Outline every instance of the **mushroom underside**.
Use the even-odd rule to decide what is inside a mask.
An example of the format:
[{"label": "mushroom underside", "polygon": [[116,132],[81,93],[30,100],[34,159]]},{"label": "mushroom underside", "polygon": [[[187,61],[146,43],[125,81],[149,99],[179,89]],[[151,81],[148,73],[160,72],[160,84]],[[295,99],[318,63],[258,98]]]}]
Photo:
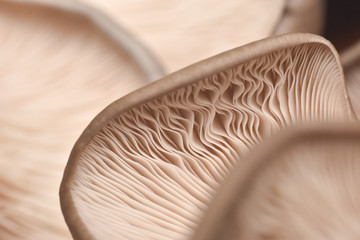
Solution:
[{"label": "mushroom underside", "polygon": [[83,148],[70,159],[71,173],[63,179],[62,205],[68,225],[74,236],[80,239],[188,239],[198,224],[212,197],[214,190],[240,161],[246,153],[268,136],[286,126],[301,122],[325,122],[348,121],[353,118],[348,102],[341,71],[333,52],[324,43],[310,42],[289,47],[255,57],[251,60],[219,72],[186,86],[162,95],[115,115],[97,132],[93,134],[89,142],[77,142]]}]

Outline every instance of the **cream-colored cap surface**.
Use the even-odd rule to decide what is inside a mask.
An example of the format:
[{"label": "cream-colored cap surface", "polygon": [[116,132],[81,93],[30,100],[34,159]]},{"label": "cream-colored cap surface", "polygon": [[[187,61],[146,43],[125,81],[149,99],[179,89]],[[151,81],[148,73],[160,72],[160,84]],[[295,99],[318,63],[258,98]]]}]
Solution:
[{"label": "cream-colored cap surface", "polygon": [[109,103],[129,92],[146,84],[147,81],[138,66],[119,45],[115,43],[83,16],[56,8],[20,3],[0,2],[0,126],[0,239],[33,239],[41,240],[70,239],[71,237],[61,213],[58,193],[61,177],[71,148],[81,132],[95,115]]}]

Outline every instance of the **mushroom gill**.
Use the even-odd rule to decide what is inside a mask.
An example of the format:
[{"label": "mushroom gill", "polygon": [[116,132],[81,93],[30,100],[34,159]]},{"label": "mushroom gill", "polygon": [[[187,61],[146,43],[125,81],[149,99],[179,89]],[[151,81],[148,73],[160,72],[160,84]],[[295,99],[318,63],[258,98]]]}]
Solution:
[{"label": "mushroom gill", "polygon": [[277,136],[270,139],[250,154],[239,168],[233,170],[216,195],[197,231],[194,240],[259,239],[312,239],[316,240],[327,239],[354,239],[359,235],[360,197],[359,183],[360,179],[360,125],[316,125],[314,126],[305,126],[289,129]]},{"label": "mushroom gill", "polygon": [[62,210],[68,225],[75,239],[187,239],[196,227],[216,188],[245,154],[264,138],[283,127],[300,122],[326,122],[351,121],[354,117],[346,92],[340,64],[334,48],[323,38],[308,34],[289,34],[263,40],[232,50],[190,66],[126,96],[110,105],[97,116],[83,133],[73,148],[64,175],[60,191]]},{"label": "mushroom gill", "polygon": [[341,60],[343,64],[346,82],[346,85],[351,102],[354,109],[355,114],[357,115],[358,119],[360,119],[360,40],[340,54]]},{"label": "mushroom gill", "polygon": [[92,25],[88,18],[71,12],[35,4],[23,4],[0,1],[0,43],[1,47],[0,60],[0,218],[0,239],[37,239],[52,240],[69,238],[70,234],[61,213],[58,196],[58,190],[68,154],[76,139],[91,118],[111,101],[147,83],[139,67],[120,46],[105,35],[102,30]]}]

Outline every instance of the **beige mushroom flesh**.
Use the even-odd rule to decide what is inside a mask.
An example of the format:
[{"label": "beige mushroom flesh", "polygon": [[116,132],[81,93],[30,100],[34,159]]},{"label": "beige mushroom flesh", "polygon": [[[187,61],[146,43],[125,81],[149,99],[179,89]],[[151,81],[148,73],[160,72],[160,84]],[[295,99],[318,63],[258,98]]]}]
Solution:
[{"label": "beige mushroom flesh", "polygon": [[340,57],[343,64],[347,88],[350,99],[355,112],[359,120],[360,118],[360,39],[358,42],[341,53]]},{"label": "beige mushroom flesh", "polygon": [[104,1],[96,0],[80,0],[101,10],[126,27],[151,49],[168,71],[172,72],[188,65],[236,47],[280,33],[295,32],[305,32],[317,34],[322,34],[325,4],[325,0],[239,0],[233,1],[211,0],[201,0],[193,1],[187,0],[179,1],[157,0],[148,1],[144,0],[128,1],[108,0]]},{"label": "beige mushroom flesh", "polygon": [[296,240],[305,239],[323,240],[334,239],[352,239],[358,237],[360,224],[359,218],[360,210],[359,198],[360,194],[359,184],[360,180],[360,125],[316,125],[314,126],[305,126],[288,129],[277,136],[268,139],[247,157],[242,165],[232,171],[216,195],[194,236],[193,240],[216,240],[275,239],[279,240],[292,239]]},{"label": "beige mushroom flesh", "polygon": [[118,43],[90,21],[89,17],[54,7],[28,3],[17,3],[0,1],[0,43],[1,47],[0,62],[0,207],[0,239],[7,240],[19,239],[28,240],[56,240],[72,238],[61,213],[58,195],[58,191],[67,158],[76,139],[94,116],[110,102],[148,83],[141,68]]}]

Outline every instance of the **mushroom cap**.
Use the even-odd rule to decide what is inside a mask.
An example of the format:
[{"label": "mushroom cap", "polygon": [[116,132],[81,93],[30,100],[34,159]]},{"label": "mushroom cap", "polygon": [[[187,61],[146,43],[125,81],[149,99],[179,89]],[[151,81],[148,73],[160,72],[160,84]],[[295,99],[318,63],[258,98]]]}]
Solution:
[{"label": "mushroom cap", "polygon": [[87,127],[74,146],[65,170],[60,190],[60,197],[63,214],[74,239],[189,239],[212,198],[215,189],[247,152],[268,136],[286,126],[301,122],[334,122],[351,121],[355,118],[345,89],[343,75],[338,55],[331,44],[323,38],[309,34],[287,34],[259,41],[224,53],[192,65],[131,93],[108,106]]},{"label": "mushroom cap", "polygon": [[323,23],[324,0],[239,0],[235,1],[207,0],[192,1],[188,0],[178,1],[156,0],[149,1],[143,0],[131,1],[103,0],[82,0],[104,11],[125,26],[148,46],[157,56],[168,71],[172,72],[193,63],[239,46],[280,33],[293,32],[306,32],[320,34]]},{"label": "mushroom cap", "polygon": [[58,195],[59,186],[68,155],[75,141],[90,119],[108,104],[123,95],[143,85],[148,82],[137,64],[133,62],[126,52],[84,16],[54,8],[31,4],[23,4],[0,1],[0,43],[1,47],[0,60],[0,195],[0,238],[8,240],[15,239],[39,239],[53,240],[71,237],[61,213]]},{"label": "mushroom cap", "polygon": [[283,131],[279,134],[268,139],[245,158],[242,164],[233,170],[216,193],[213,200],[198,227],[193,240],[258,239],[351,239],[359,235],[359,215],[360,209],[359,200],[360,192],[358,187],[360,179],[360,125],[356,124],[324,124],[319,125],[299,125]]},{"label": "mushroom cap", "polygon": [[303,32],[317,34],[321,34],[323,31],[325,19],[325,0],[286,0],[285,5],[283,9],[281,17],[273,33],[274,34],[288,33],[295,32]]}]

